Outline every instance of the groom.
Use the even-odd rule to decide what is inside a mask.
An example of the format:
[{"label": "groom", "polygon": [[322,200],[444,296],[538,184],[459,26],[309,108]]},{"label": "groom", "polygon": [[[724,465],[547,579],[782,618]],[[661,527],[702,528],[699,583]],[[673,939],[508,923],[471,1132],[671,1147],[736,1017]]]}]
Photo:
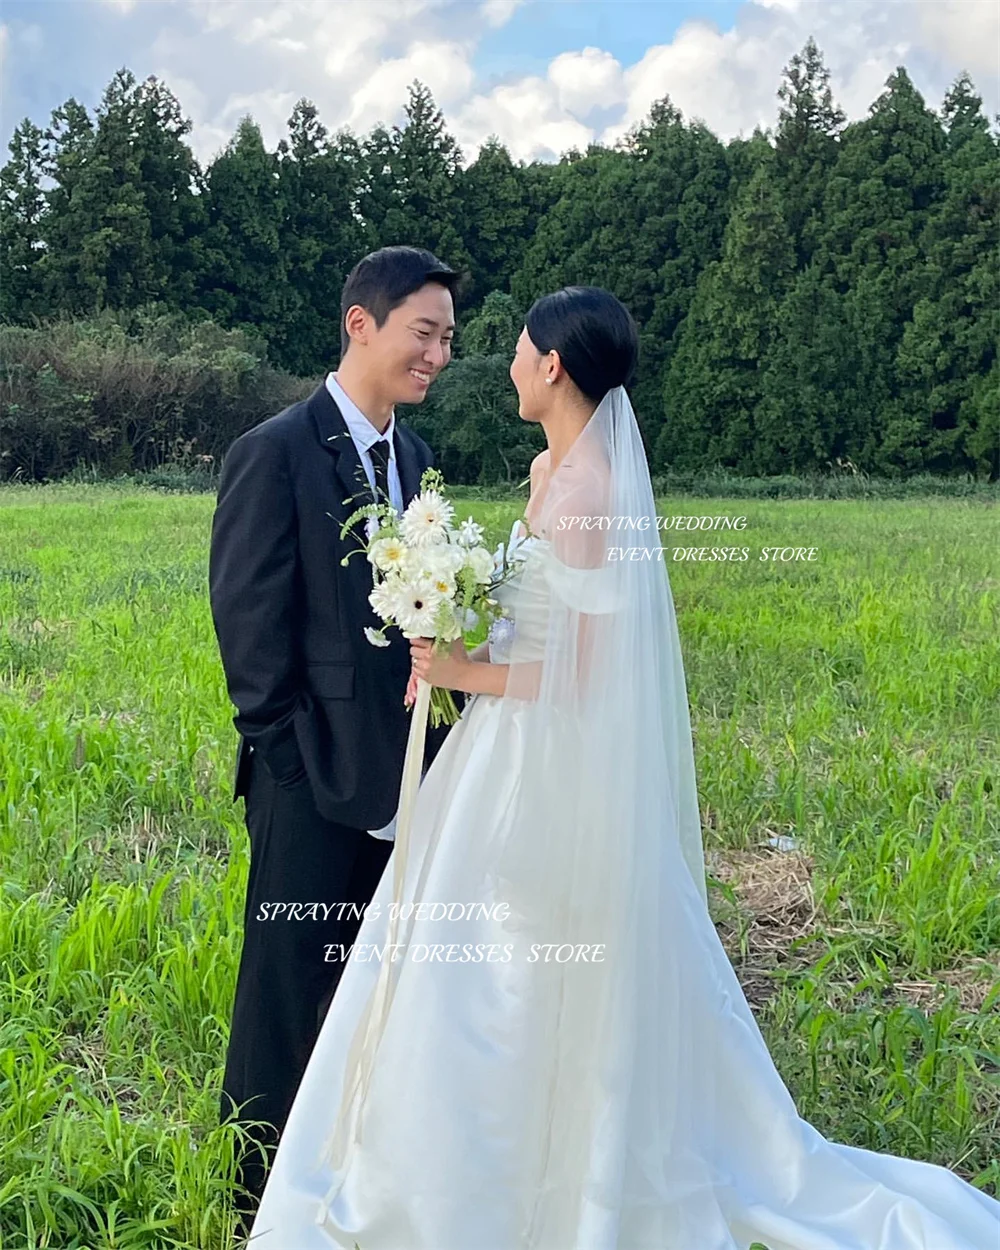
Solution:
[{"label": "groom", "polygon": [[[370,609],[371,570],[362,554],[341,563],[364,535],[357,525],[342,541],[340,525],[355,508],[386,496],[400,511],[415,493],[433,457],[425,442],[395,420],[394,404],[418,404],[451,355],[457,273],[424,249],[399,246],[374,251],[355,266],[341,291],[341,364],[312,395],[237,437],[225,457],[211,535],[210,592],[212,613],[240,741],[234,799],[243,794],[251,853],[244,919],[244,938],[222,1094],[222,1117],[267,1123],[249,1131],[272,1155],[344,965],[329,953],[350,947],[390,854],[409,722],[403,699],[410,672],[409,644],[398,635],[386,649],[368,644],[363,629],[381,624]],[[259,1145],[242,1150],[237,1179],[253,1196],[240,1206],[247,1233],[263,1189],[266,1168]],[[428,730],[428,762],[444,736]]]}]

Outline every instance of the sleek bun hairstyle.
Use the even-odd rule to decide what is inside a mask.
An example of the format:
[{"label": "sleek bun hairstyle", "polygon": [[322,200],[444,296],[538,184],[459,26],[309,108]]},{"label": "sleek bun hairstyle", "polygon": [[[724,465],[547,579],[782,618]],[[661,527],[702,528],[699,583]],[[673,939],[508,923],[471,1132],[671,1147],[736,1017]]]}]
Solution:
[{"label": "sleek bun hairstyle", "polygon": [[583,394],[595,402],[600,402],[608,391],[618,386],[628,387],[634,378],[639,352],[638,330],[630,313],[616,297],[603,288],[592,286],[569,286],[536,300],[527,314],[525,325],[532,343],[542,355],[556,349],[566,371]]}]

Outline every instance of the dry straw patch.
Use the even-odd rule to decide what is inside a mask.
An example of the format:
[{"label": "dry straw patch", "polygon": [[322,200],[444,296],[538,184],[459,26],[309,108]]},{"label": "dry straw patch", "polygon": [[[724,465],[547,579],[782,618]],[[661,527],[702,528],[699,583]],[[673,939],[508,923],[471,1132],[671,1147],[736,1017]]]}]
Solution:
[{"label": "dry straw patch", "polygon": [[707,856],[710,874],[733,889],[740,907],[736,914],[728,900],[718,908],[717,930],[738,973],[743,990],[753,1008],[762,1008],[778,988],[773,973],[780,968],[809,965],[808,955],[801,949],[792,951],[792,943],[808,938],[814,930],[816,907],[812,886],[813,858],[799,851],[780,852],[766,847],[747,850],[712,851]]},{"label": "dry straw patch", "polygon": [[[811,935],[817,940],[847,933],[851,930],[827,923],[817,926],[817,909],[812,884],[813,858],[804,853],[760,847],[748,850],[718,850],[707,852],[708,872],[733,890],[739,905],[735,912],[729,900],[713,900],[716,928],[737,971],[743,989],[753,1009],[762,1008],[778,989],[775,972],[807,968],[811,962]],[[988,958],[973,958],[955,966],[933,971],[921,980],[908,977],[904,969],[897,970],[887,995],[930,1012],[937,1009],[950,991],[955,990],[962,1010],[978,1015],[986,1010],[1000,1011],[1000,950]]]}]

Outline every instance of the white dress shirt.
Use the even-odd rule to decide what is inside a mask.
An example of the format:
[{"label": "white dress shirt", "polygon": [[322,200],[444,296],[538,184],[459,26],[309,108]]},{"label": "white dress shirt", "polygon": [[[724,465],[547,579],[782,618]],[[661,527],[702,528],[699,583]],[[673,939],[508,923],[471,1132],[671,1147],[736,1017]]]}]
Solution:
[{"label": "white dress shirt", "polygon": [[[384,433],[380,435],[374,426],[344,391],[334,374],[330,371],[326,378],[326,386],[341,412],[358,453],[370,487],[374,493],[376,484],[374,470],[369,450],[373,444],[381,438],[387,439],[389,444],[389,455],[387,476],[391,504],[400,514],[403,510],[402,490],[397,467],[393,439],[395,424],[394,411]],[[396,831],[396,815],[389,824],[378,830],[368,831],[371,836],[384,840],[394,840]],[[366,522],[369,539],[374,532],[377,524],[373,517]]]},{"label": "white dress shirt", "polygon": [[[403,500],[393,440],[395,425],[394,411],[382,436],[345,392],[332,371],[326,376],[326,386],[341,412],[358,453],[370,487],[374,493],[376,482],[370,451],[371,446],[381,438],[387,439],[389,445],[388,482],[390,501],[398,513],[403,512]],[[368,525],[369,537],[374,531],[374,522],[371,518]]]}]

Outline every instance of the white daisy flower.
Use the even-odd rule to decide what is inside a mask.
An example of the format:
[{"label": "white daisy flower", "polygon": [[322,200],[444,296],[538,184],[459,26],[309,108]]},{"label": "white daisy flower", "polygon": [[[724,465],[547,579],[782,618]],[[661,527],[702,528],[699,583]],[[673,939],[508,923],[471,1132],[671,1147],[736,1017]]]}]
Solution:
[{"label": "white daisy flower", "polygon": [[427,490],[416,496],[407,507],[400,524],[400,536],[406,544],[419,547],[438,542],[444,541],[453,516],[453,506],[437,491]]},{"label": "white daisy flower", "polygon": [[395,618],[399,626],[405,633],[426,637],[434,637],[435,616],[442,599],[432,580],[425,578],[400,586]]},{"label": "white daisy flower", "polygon": [[383,572],[397,571],[401,568],[406,549],[404,545],[398,538],[386,537],[377,540],[373,543],[368,553],[368,560]]},{"label": "white daisy flower", "polygon": [[399,601],[399,578],[385,579],[378,583],[369,594],[369,601],[375,613],[384,620],[392,620],[395,616]]},{"label": "white daisy flower", "polygon": [[364,627],[364,634],[367,640],[371,645],[382,648],[390,646],[390,641],[386,638],[378,631],[371,627]]}]

